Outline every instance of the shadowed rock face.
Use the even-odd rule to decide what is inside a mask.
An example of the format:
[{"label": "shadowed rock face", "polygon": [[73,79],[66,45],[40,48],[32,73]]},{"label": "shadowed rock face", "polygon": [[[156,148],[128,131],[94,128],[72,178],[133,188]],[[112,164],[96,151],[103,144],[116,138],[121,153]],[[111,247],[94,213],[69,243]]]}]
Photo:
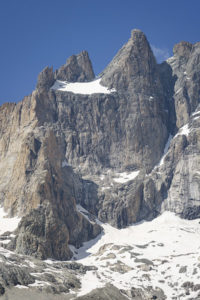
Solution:
[{"label": "shadowed rock face", "polygon": [[172,74],[176,79],[174,89],[174,94],[173,96],[175,104],[176,116],[177,119],[176,124],[178,128],[179,128],[188,122],[191,114],[195,110],[199,103],[200,85],[199,86],[200,78],[200,42],[193,45],[187,42],[182,42],[174,46],[174,56],[167,61],[170,66],[172,70]]},{"label": "shadowed rock face", "polygon": [[[157,64],[145,35],[140,30],[133,30],[128,42],[124,45],[101,75],[101,84],[116,90],[106,94],[96,94],[86,95],[51,89],[55,80],[62,80],[72,82],[86,82],[94,79],[94,74],[88,54],[84,51],[71,57],[64,66],[53,73],[52,68],[45,68],[38,77],[37,90],[17,104],[4,104],[0,109],[0,175],[0,202],[10,215],[18,215],[23,216],[15,238],[8,247],[22,253],[30,254],[42,258],[52,257],[59,259],[67,259],[72,255],[67,244],[72,244],[79,247],[83,242],[95,237],[101,230],[99,226],[89,221],[77,211],[76,203],[79,203],[102,220],[118,227],[124,227],[131,223],[153,218],[163,209],[169,209],[185,216],[195,217],[198,210],[200,193],[199,184],[199,128],[198,111],[194,117],[192,113],[198,108],[200,91],[200,44],[191,44],[183,42],[174,47],[174,56],[161,65]],[[122,182],[115,180],[122,173],[130,174],[138,171],[136,176]],[[170,135],[174,136],[162,164],[159,163]],[[187,124],[185,131],[181,129],[175,137],[177,130]]]}]

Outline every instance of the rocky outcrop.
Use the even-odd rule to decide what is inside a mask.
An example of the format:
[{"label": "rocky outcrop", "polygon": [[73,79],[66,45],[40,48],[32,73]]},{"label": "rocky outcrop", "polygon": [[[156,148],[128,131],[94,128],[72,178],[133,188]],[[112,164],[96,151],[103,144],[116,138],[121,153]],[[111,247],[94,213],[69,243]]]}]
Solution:
[{"label": "rocky outcrop", "polygon": [[94,290],[90,293],[86,295],[78,297],[76,298],[79,300],[90,300],[94,299],[103,300],[107,300],[111,299],[116,300],[124,300],[128,298],[122,293],[121,292],[121,291],[112,285],[111,284],[107,284],[106,287],[102,288],[99,288]]},{"label": "rocky outcrop", "polygon": [[51,68],[47,67],[42,70],[42,71],[38,76],[37,89],[44,89],[48,90],[53,84],[55,80],[54,77],[53,70],[52,66]]},{"label": "rocky outcrop", "polygon": [[116,300],[124,300],[128,298],[128,299],[143,300],[157,299],[161,300],[165,300],[167,298],[166,297],[161,289],[155,289],[155,290],[151,287],[148,288],[143,290],[143,289],[132,288],[131,291],[126,291],[117,289],[116,287],[110,284],[108,284],[103,288],[99,288],[94,290],[90,293],[84,296],[79,297],[76,299],[83,300],[91,300],[95,299],[104,300],[111,300],[109,299]]},{"label": "rocky outcrop", "polygon": [[37,297],[40,299],[77,299],[71,295],[75,294],[81,287],[80,277],[85,275],[87,271],[96,270],[96,267],[88,266],[84,266],[75,262],[68,263],[64,262],[43,261],[32,258],[29,256],[23,256],[7,251],[2,252],[1,249],[0,258],[1,259],[0,266],[0,293],[1,299],[36,299]]},{"label": "rocky outcrop", "polygon": [[66,64],[59,68],[55,73],[55,78],[59,80],[73,82],[82,82],[89,81],[93,80],[95,76],[93,70],[91,62],[88,55],[87,51],[82,51],[81,53],[77,55],[73,55],[67,60]]}]

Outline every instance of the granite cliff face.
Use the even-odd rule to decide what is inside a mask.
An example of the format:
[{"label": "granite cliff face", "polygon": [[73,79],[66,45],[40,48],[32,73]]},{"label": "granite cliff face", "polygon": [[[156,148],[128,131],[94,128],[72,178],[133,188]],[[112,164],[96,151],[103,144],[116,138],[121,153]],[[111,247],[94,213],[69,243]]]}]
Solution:
[{"label": "granite cliff face", "polygon": [[200,155],[200,134],[199,130],[200,114],[199,102],[200,96],[200,43],[193,44],[182,42],[174,47],[174,57],[159,65],[156,61],[145,35],[139,30],[133,30],[130,38],[99,77],[95,79],[90,59],[86,51],[70,57],[62,67],[54,72],[52,68],[47,67],[39,74],[36,90],[17,104],[6,103],[0,109],[0,179],[0,202],[10,216],[18,216],[23,217],[14,236],[6,247],[20,253],[31,255],[44,259],[50,257],[63,260],[72,257],[69,244],[79,247],[83,242],[95,237],[100,233],[101,227],[91,219],[84,216],[80,213],[77,205],[81,205],[102,221],[120,228],[143,219],[152,219],[164,210],[171,210],[187,218],[194,218],[200,216],[199,200],[200,196],[199,176]]}]

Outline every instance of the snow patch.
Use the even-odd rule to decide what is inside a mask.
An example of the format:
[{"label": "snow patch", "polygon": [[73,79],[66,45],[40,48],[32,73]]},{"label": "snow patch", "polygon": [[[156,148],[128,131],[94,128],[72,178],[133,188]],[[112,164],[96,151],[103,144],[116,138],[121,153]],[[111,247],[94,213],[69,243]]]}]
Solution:
[{"label": "snow patch", "polygon": [[179,88],[176,92],[175,95],[179,93],[182,89],[183,88]]},{"label": "snow patch", "polygon": [[55,260],[49,259],[45,260],[44,261],[44,262],[51,265],[55,263]]},{"label": "snow patch", "polygon": [[77,204],[76,207],[77,211],[83,215],[90,223],[95,223],[93,222],[92,222],[88,216],[91,214],[79,204]]},{"label": "snow patch", "polygon": [[130,173],[125,172],[121,173],[118,173],[116,174],[118,177],[112,179],[116,182],[119,183],[125,183],[131,180],[134,180],[138,175],[140,171],[138,170],[136,171],[134,171]]},{"label": "snow patch", "polygon": [[17,285],[14,287],[21,289],[28,289],[28,287],[23,285]]},{"label": "snow patch", "polygon": [[200,116],[196,116],[198,117],[194,117],[193,120],[193,121],[199,119],[200,117]]},{"label": "snow patch", "polygon": [[192,113],[192,117],[193,116],[200,114],[200,111],[195,111],[197,112]]},{"label": "snow patch", "polygon": [[105,175],[103,173],[100,177],[100,180],[104,181],[103,180],[105,179]]},{"label": "snow patch", "polygon": [[174,138],[178,136],[179,135],[184,135],[188,136],[190,132],[189,126],[188,122],[187,124],[180,128],[178,132],[174,137]]},{"label": "snow patch", "polygon": [[0,209],[0,235],[8,231],[12,232],[13,231],[16,229],[21,219],[22,218],[16,217],[10,218],[8,217],[6,212],[4,210],[2,206]]},{"label": "snow patch", "polygon": [[82,94],[87,95],[99,93],[105,94],[109,94],[117,91],[114,89],[108,89],[107,87],[103,86],[100,84],[101,78],[100,78],[90,82],[78,82],[70,83],[66,81],[63,81],[57,80],[51,88],[51,89],[56,90],[68,92],[71,92],[77,94]]},{"label": "snow patch", "polygon": [[1,243],[3,244],[7,244],[12,240],[8,239],[5,239],[7,240],[2,240]]},{"label": "snow patch", "polygon": [[106,187],[102,187],[101,190],[103,191],[111,188],[108,186],[104,186]]},{"label": "snow patch", "polygon": [[36,266],[32,261],[26,260],[25,261],[28,265],[29,263],[29,265],[31,268],[35,268]]},{"label": "snow patch", "polygon": [[[35,280],[35,283],[27,285],[30,287],[37,287],[40,286],[38,287],[42,286],[41,287],[46,285],[50,286],[50,283],[43,281]],[[36,274],[38,274],[37,272]]]},{"label": "snow patch", "polygon": [[172,64],[176,62],[176,58],[173,56],[169,58],[166,60],[167,63]]},{"label": "snow patch", "polygon": [[88,271],[82,279],[81,282],[81,290],[78,294],[78,296],[81,296],[91,292],[94,288],[94,286],[96,290],[96,288],[100,288],[104,286],[105,286],[106,282],[101,282],[98,277],[97,274],[97,272],[93,271]]}]

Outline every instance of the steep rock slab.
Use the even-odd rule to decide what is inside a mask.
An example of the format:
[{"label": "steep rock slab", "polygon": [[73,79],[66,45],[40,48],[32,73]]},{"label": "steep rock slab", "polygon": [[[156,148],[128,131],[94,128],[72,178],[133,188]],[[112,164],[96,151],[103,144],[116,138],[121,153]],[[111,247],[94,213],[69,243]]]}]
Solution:
[{"label": "steep rock slab", "polygon": [[[169,59],[160,65],[161,77],[166,95],[169,99],[171,110],[171,122],[176,125],[172,131],[174,136],[169,145],[168,153],[163,156],[163,163],[157,166],[145,181],[146,182],[152,181],[154,188],[152,192],[148,189],[146,191],[150,196],[161,208],[161,210],[170,210],[190,219],[199,217],[199,201],[200,197],[199,174],[199,109],[200,80],[199,77],[200,72],[199,55],[200,51],[199,42],[193,45],[187,42],[182,42],[174,46],[174,56]],[[143,197],[147,198],[146,193]],[[176,127],[179,129],[177,133]]]},{"label": "steep rock slab", "polygon": [[[25,98],[23,102],[16,105],[4,105],[1,109],[2,132],[6,131],[6,133],[1,135],[0,143],[1,155],[0,168],[4,175],[0,178],[1,194],[1,202],[6,210],[11,215],[17,215],[24,216],[19,226],[16,237],[11,244],[8,244],[8,248],[15,249],[20,253],[30,254],[43,259],[49,257],[60,259],[70,259],[71,253],[68,247],[68,242],[77,246],[81,245],[83,241],[87,240],[96,236],[101,231],[99,226],[91,223],[80,214],[76,209],[75,201],[73,193],[73,186],[71,183],[73,176],[73,170],[68,168],[63,168],[62,163],[65,159],[64,154],[64,140],[59,134],[58,129],[41,126],[48,120],[52,121],[54,117],[53,109],[54,103],[49,105],[49,110],[42,111],[40,105],[42,101],[43,97],[47,96],[46,90],[41,92],[35,92],[29,97]],[[40,217],[36,217],[38,213]]]},{"label": "steep rock slab", "polygon": [[110,94],[96,93],[89,95],[82,95],[78,92],[73,94],[65,91],[54,90],[57,105],[58,119],[62,120],[63,128],[67,133],[66,146],[66,157],[69,164],[76,168],[80,168],[82,173],[92,174],[96,173],[103,168],[119,168],[123,170],[126,168],[144,168],[149,172],[161,156],[168,136],[167,123],[167,113],[164,108],[165,102],[162,87],[159,80],[159,73],[157,69],[157,64],[144,34],[136,30],[129,41],[122,49],[102,74],[102,78],[100,83],[111,89],[114,88],[116,91]]},{"label": "steep rock slab", "polygon": [[111,88],[115,88],[119,93],[120,97],[124,99],[123,103],[119,109],[121,115],[126,111],[126,116],[122,126],[123,134],[128,139],[124,145],[126,161],[133,161],[136,165],[140,164],[140,167],[145,167],[148,173],[156,163],[162,152],[168,135],[167,125],[168,113],[165,106],[166,106],[163,88],[160,80],[160,76],[157,64],[149,44],[143,32],[139,30],[133,30],[129,41],[119,51],[112,61],[102,73],[102,83]]},{"label": "steep rock slab", "polygon": [[42,71],[38,76],[37,87],[36,85],[37,89],[44,89],[48,90],[53,84],[55,80],[54,77],[53,70],[52,66],[51,68],[47,67],[42,70]]},{"label": "steep rock slab", "polygon": [[174,93],[173,98],[174,98],[176,114],[176,124],[179,129],[181,127],[189,121],[189,117],[195,110],[199,104],[200,84],[200,43],[192,44],[186,42],[182,42],[174,46],[174,56],[166,61],[170,66],[172,70],[173,76],[175,80]]}]

